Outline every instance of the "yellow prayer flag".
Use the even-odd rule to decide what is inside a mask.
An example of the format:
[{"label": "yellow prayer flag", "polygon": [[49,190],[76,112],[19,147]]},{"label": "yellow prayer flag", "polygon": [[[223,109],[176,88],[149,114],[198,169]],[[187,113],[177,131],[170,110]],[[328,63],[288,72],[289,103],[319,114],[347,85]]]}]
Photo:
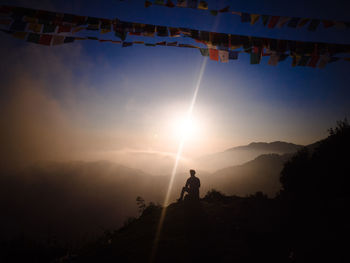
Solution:
[{"label": "yellow prayer flag", "polygon": [[24,22],[33,23],[37,23],[38,21],[38,19],[36,18],[25,16],[24,15],[23,20]]},{"label": "yellow prayer flag", "polygon": [[76,27],[74,28],[73,28],[72,32],[73,34],[81,31],[85,29],[85,27]]},{"label": "yellow prayer flag", "polygon": [[299,28],[302,27],[309,22],[310,19],[306,18],[302,18],[304,19],[301,19],[297,27]]},{"label": "yellow prayer flag", "polygon": [[259,14],[251,14],[251,25],[253,25],[259,20],[260,16]]},{"label": "yellow prayer flag", "polygon": [[111,29],[101,29],[101,34],[105,34],[111,32]]},{"label": "yellow prayer flag", "polygon": [[32,31],[36,33],[40,33],[43,25],[41,24],[33,23],[29,23],[28,30]]},{"label": "yellow prayer flag", "polygon": [[200,1],[198,5],[198,9],[205,10],[209,9],[208,8],[208,5],[206,1]]}]

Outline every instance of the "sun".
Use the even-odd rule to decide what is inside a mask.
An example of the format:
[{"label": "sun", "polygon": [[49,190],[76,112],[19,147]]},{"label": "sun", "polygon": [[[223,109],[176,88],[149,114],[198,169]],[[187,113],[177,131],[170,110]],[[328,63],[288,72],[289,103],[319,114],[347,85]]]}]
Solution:
[{"label": "sun", "polygon": [[188,139],[194,137],[198,132],[198,124],[194,118],[190,116],[185,116],[181,118],[176,118],[173,123],[173,132],[176,137],[184,139]]}]

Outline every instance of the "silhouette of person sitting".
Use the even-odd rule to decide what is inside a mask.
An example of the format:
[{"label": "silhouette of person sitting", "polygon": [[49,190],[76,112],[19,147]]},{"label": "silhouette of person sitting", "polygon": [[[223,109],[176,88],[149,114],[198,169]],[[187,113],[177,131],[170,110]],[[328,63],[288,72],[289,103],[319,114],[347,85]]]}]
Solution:
[{"label": "silhouette of person sitting", "polygon": [[195,170],[191,169],[190,172],[191,177],[187,179],[185,187],[182,188],[181,194],[179,199],[178,200],[178,201],[182,201],[184,197],[185,192],[189,193],[185,196],[185,200],[199,200],[199,194],[200,182],[199,178],[194,175],[196,174]]}]

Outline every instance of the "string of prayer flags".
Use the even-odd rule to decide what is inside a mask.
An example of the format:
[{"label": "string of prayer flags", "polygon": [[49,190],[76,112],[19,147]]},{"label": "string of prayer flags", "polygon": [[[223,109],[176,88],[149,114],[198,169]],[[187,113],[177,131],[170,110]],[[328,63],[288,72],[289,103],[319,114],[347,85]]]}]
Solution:
[{"label": "string of prayer flags", "polygon": [[[48,11],[13,7],[5,8],[0,6],[0,12],[6,13],[5,18],[0,18],[4,21],[0,24],[8,29],[2,31],[20,39],[43,45],[57,45],[65,43],[70,43],[76,40],[92,40],[102,42],[121,43],[123,47],[128,47],[134,44],[143,44],[147,46],[169,46],[185,48],[201,48],[191,44],[163,41],[155,43],[145,43],[141,41],[125,41],[128,35],[135,36],[154,37],[155,35],[163,37],[185,37],[190,38],[196,42],[205,45],[206,49],[200,49],[202,55],[207,54],[213,60],[224,62],[233,59],[238,59],[238,54],[244,52],[250,54],[251,64],[259,64],[263,56],[271,56],[268,64],[275,65],[289,56],[293,58],[292,65],[317,67],[339,60],[333,56],[340,53],[350,53],[350,45],[330,43],[318,43],[267,38],[229,34],[205,31],[188,28],[179,28],[123,21],[116,19],[112,20],[108,19],[50,12]],[[304,26],[308,23],[308,27],[316,27],[323,21],[319,20],[313,20],[294,18],[273,17],[261,15],[253,15],[246,13],[239,13],[243,18],[247,18],[251,23],[261,18],[262,22],[271,28],[285,24],[293,26]],[[99,29],[103,33],[114,31],[115,36],[119,37],[122,41],[100,39],[94,36],[82,37],[71,35],[85,29],[94,30]],[[226,12],[228,8],[223,8],[220,12]],[[183,1],[187,7],[188,1]],[[329,60],[325,59],[328,55]]]},{"label": "string of prayer flags", "polygon": [[230,13],[236,15],[241,16],[241,22],[246,23],[251,23],[252,26],[257,23],[260,17],[264,26],[268,25],[268,28],[273,28],[277,25],[278,28],[282,28],[289,20],[288,27],[293,28],[301,28],[308,24],[310,25],[306,28],[310,31],[316,31],[316,30],[320,23],[322,21],[324,28],[335,27],[341,29],[350,28],[350,24],[348,22],[336,21],[313,19],[315,18],[308,18],[280,16],[272,15],[256,14],[252,14],[245,12],[240,12],[231,10],[229,6],[216,10],[214,9],[209,9],[208,3],[206,1],[188,0],[177,0],[176,6],[172,1],[168,0],[167,1],[163,0],[145,0],[145,7],[149,7],[153,4],[160,5],[172,8],[174,7],[189,8],[209,11],[211,15],[215,16],[221,13]]}]

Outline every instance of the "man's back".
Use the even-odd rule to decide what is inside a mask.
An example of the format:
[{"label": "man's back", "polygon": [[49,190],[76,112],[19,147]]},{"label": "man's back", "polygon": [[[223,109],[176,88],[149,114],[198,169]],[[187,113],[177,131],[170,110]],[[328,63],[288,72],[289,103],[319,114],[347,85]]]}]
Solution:
[{"label": "man's back", "polygon": [[186,186],[189,187],[189,195],[194,199],[199,199],[199,195],[200,181],[198,177],[192,176],[189,178],[188,179],[186,183]]}]

